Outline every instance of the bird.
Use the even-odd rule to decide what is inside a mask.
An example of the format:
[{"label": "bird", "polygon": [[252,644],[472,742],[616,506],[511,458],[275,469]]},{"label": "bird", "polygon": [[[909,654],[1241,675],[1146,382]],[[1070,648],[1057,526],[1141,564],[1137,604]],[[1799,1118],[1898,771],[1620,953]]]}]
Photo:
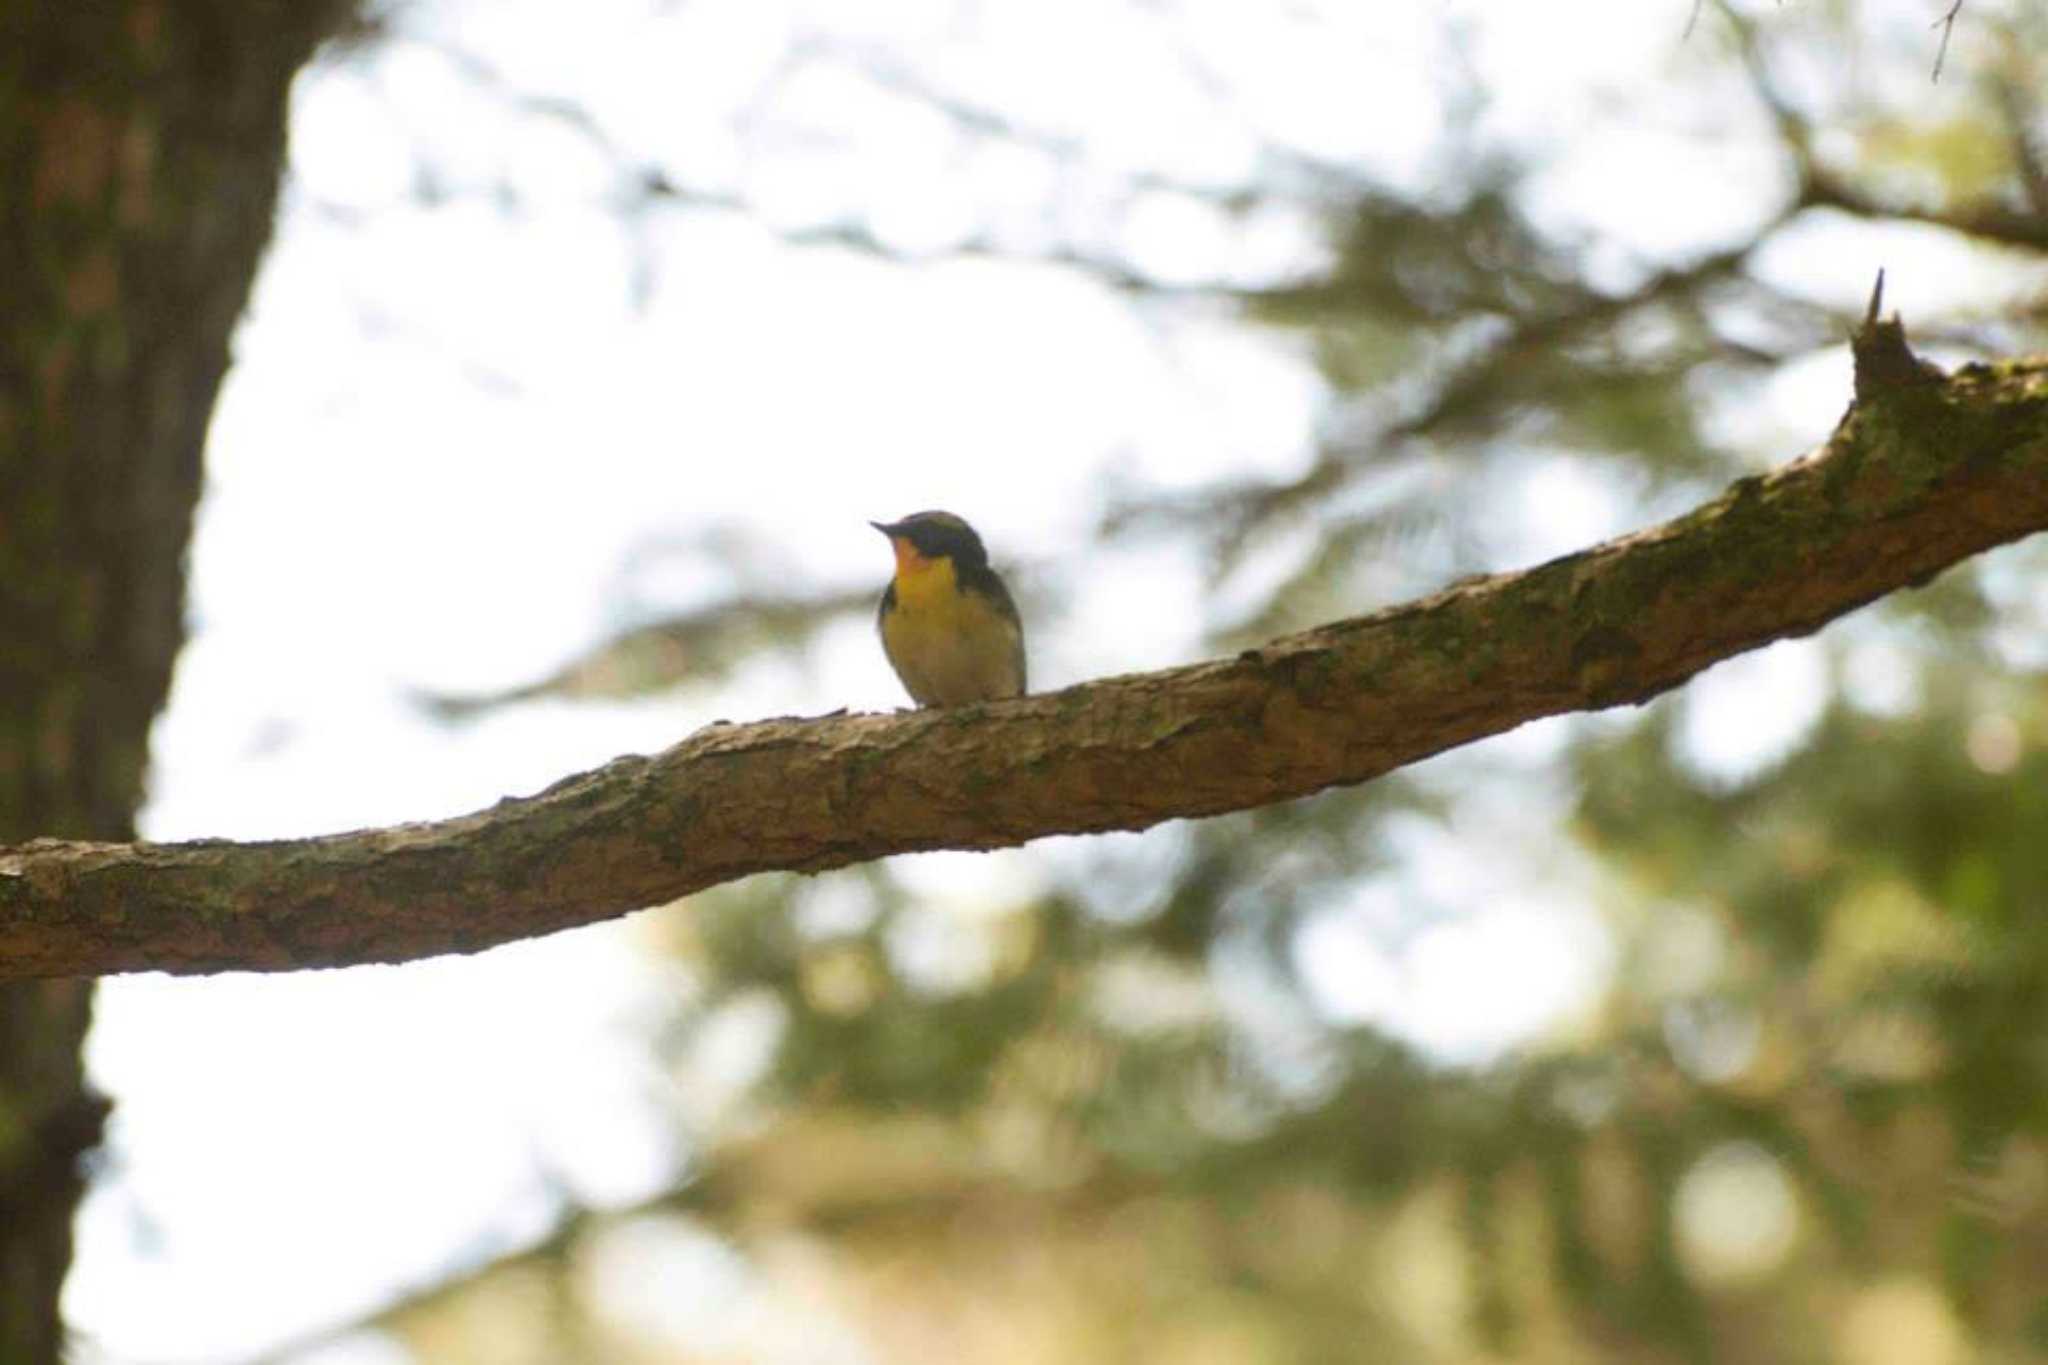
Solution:
[{"label": "bird", "polygon": [[877,622],[885,656],[910,695],[919,707],[945,707],[1020,695],[1026,691],[1026,665],[1021,618],[1006,585],[990,567],[982,539],[964,519],[945,511],[922,511],[893,522],[869,522],[892,542],[896,572],[880,599]]}]

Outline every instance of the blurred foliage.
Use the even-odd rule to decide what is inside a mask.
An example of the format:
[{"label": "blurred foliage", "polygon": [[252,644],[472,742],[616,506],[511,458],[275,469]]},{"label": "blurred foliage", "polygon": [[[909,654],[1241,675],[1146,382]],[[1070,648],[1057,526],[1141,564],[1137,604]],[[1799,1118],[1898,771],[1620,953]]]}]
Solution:
[{"label": "blurred foliage", "polygon": [[[431,1360],[512,1360],[441,1331],[476,1299],[525,1283],[531,1359],[669,1359],[599,1308],[572,1328],[537,1310],[612,1240],[721,1248],[736,1283],[894,1360],[2019,1361],[2048,1355],[2048,708],[2026,632],[2041,550],[2020,545],[1828,631],[1820,716],[1742,774],[1704,768],[1684,738],[1695,695],[1561,726],[1563,778],[1488,745],[1355,790],[1131,840],[1068,846],[992,903],[926,903],[886,867],[722,888],[657,923],[701,986],[660,1042],[679,1070],[740,1009],[774,1035],[773,1053],[731,1103],[690,1117],[698,1154],[688,1183],[643,1211],[573,1219],[554,1242],[390,1313],[382,1322]],[[2048,141],[2048,12],[2022,7],[1965,15],[1938,89],[1925,80],[1933,49],[1860,38],[1862,66],[1830,64],[1861,18],[1858,6],[1708,7],[1691,36],[1759,106],[1792,174],[1742,242],[1686,261],[1600,262],[1595,244],[1536,226],[1522,168],[1476,154],[1426,203],[1336,180],[1320,187],[1329,254],[1315,277],[1229,294],[1257,324],[1300,339],[1329,387],[1323,449],[1296,477],[1169,496],[1127,491],[1107,534],[1197,537],[1220,582],[1260,549],[1292,544],[1291,568],[1252,611],[1218,625],[1219,648],[1487,570],[1532,458],[1569,458],[1646,516],[1786,454],[1727,423],[1777,375],[1837,343],[1849,320],[1755,267],[1774,235],[1821,213],[1936,224],[1984,250],[2035,251],[2048,209],[2039,149]],[[1361,886],[1402,874],[1404,830],[1436,829],[1473,865],[1525,854],[1459,832],[1473,795],[1519,782],[1528,841],[1571,838],[1607,921],[1616,963],[1594,998],[1546,1038],[1483,1065],[1449,1065],[1343,1015],[1302,969],[1312,918],[1357,915]],[[2041,310],[2017,271],[2009,297],[1917,323],[1955,344],[2042,345]],[[1404,890],[1395,921],[1369,926],[1395,950],[1448,909]],[[781,1358],[763,1348],[707,1339],[688,1359]]]}]

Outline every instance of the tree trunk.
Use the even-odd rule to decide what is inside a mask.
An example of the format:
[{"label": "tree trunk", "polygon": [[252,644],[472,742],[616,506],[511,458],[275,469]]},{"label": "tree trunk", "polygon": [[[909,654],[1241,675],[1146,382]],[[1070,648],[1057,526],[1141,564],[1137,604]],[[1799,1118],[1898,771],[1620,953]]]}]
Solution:
[{"label": "tree trunk", "polygon": [[[248,0],[0,0],[0,640],[0,841],[43,835],[127,839],[142,792],[149,723],[163,699],[182,632],[183,558],[200,481],[202,443],[237,319],[273,220],[291,77],[348,12],[341,4]],[[90,982],[72,979],[0,987],[0,1363],[56,1361],[63,1352],[58,1310],[84,1153],[97,1142],[105,1106],[86,1086],[78,1050],[90,1017]]]}]

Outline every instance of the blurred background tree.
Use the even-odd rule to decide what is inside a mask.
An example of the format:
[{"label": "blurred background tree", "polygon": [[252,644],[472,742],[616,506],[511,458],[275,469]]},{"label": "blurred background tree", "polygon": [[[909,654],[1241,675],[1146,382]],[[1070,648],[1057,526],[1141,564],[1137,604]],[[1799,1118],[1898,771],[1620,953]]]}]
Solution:
[{"label": "blurred background tree", "polygon": [[[12,844],[37,836],[124,840],[134,837],[150,722],[162,704],[183,632],[184,552],[199,487],[203,440],[234,327],[269,232],[283,154],[288,83],[319,42],[343,26],[344,6],[194,3],[172,20],[158,4],[7,5],[0,18],[0,256],[0,591],[6,646],[0,665],[0,838]],[[105,1104],[86,1086],[80,1052],[90,1016],[90,983],[55,980],[0,986],[0,1361],[56,1360],[62,1339],[57,1298],[69,1261],[82,1158],[99,1140]]]},{"label": "blurred background tree", "polygon": [[[456,809],[719,716],[887,702],[867,621],[886,558],[841,557],[838,527],[944,502],[976,519],[1022,583],[1038,678],[1064,679],[1244,644],[1582,545],[1681,508],[1817,442],[1849,395],[1841,342],[1880,263],[1930,354],[1949,362],[2040,350],[2048,295],[2048,15],[2031,3],[1970,3],[1932,80],[1944,5],[1210,6],[889,5],[859,19],[783,6],[621,4],[565,20],[443,1],[400,8],[300,82],[282,233],[215,434],[216,510],[198,545],[199,632],[157,750],[168,787],[149,832],[263,834]],[[540,1035],[580,991],[617,993],[605,1047],[551,1068],[445,964],[263,983],[116,984],[98,1071],[123,1105],[71,1316],[106,1357],[420,1361],[847,1360],[2021,1360],[2048,1356],[2048,931],[2041,928],[2041,549],[2021,544],[1634,712],[1550,721],[1346,793],[1141,835],[730,886],[610,932],[489,955]],[[550,1119],[490,1129],[627,1123],[554,1072],[616,1068],[645,1093],[638,1138],[571,1161],[537,1138],[528,1189],[440,1243],[386,1211],[360,1230],[301,1202],[281,1262],[354,1237],[383,1283],[298,1304],[263,1345],[174,1348],[135,1325],[213,1204],[147,1180],[176,1009],[225,1011],[201,1058],[232,1078],[180,1093],[239,1114],[363,1086],[320,1119],[341,1158],[272,1151],[276,1187],[451,1184],[465,1157],[431,1091],[522,1070]],[[385,805],[350,804],[292,754],[320,747],[319,725],[271,694],[389,694],[402,756],[365,763]],[[260,1073],[226,1038],[283,995],[331,998],[333,1052],[291,1047]],[[233,652],[256,574],[302,550],[341,566]],[[550,594],[586,560],[609,590],[610,635]],[[374,1084],[384,1037],[442,1070],[410,1087]],[[623,456],[654,428],[679,477],[656,491]],[[345,330],[384,346],[365,370],[309,364]],[[258,775],[203,800],[231,745]],[[638,965],[591,974],[592,941],[629,945]],[[830,442],[803,445],[786,411],[809,408]]]}]

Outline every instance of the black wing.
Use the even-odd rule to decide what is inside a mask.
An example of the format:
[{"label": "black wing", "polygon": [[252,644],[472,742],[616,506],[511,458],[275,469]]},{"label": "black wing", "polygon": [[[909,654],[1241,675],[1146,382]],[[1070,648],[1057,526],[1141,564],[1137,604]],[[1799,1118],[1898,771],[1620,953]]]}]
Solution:
[{"label": "black wing", "polygon": [[[1021,616],[1010,593],[1001,578],[985,564],[969,567],[960,566],[956,560],[956,568],[963,586],[982,595],[995,604],[999,613],[1011,627],[1012,659],[1019,695],[1028,691],[1026,662]],[[885,608],[894,600],[888,597],[885,601]]]}]

